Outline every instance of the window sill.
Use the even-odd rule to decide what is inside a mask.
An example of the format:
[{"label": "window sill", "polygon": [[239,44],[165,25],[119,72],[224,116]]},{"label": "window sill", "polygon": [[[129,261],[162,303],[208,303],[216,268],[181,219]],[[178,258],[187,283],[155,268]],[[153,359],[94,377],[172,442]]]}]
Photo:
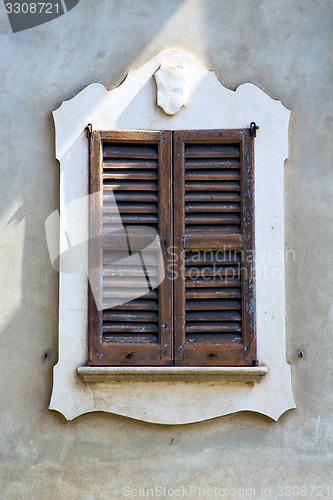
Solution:
[{"label": "window sill", "polygon": [[89,383],[94,382],[157,382],[164,381],[173,382],[184,381],[199,382],[203,381],[207,382],[245,382],[247,383],[260,382],[269,370],[265,366],[258,367],[91,367],[83,366],[77,368],[77,373],[82,377],[84,381]]}]

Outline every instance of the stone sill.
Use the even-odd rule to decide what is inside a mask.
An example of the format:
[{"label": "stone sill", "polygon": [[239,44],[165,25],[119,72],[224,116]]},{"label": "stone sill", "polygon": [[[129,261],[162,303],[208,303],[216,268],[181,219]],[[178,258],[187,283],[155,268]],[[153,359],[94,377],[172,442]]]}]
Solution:
[{"label": "stone sill", "polygon": [[170,382],[187,381],[194,382],[243,382],[247,383],[260,382],[269,370],[265,366],[258,367],[100,367],[82,366],[77,368],[77,373],[82,377],[84,381],[89,383],[94,382],[158,382],[165,381]]}]

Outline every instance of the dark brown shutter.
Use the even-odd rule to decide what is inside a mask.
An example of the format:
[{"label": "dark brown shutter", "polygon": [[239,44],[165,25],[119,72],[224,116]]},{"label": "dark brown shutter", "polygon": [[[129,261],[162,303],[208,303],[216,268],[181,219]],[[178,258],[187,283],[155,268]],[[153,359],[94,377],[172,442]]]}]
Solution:
[{"label": "dark brown shutter", "polygon": [[183,131],[174,133],[174,214],[175,272],[174,292],[175,302],[175,365],[230,365],[251,365],[256,356],[255,343],[254,251],[254,191],[253,140],[249,130],[227,130],[223,131]]},{"label": "dark brown shutter", "polygon": [[[159,234],[163,255],[166,260],[167,250],[172,243],[172,199],[171,184],[172,136],[170,132],[103,132],[93,131],[90,142],[90,193],[100,192],[99,207],[91,208],[91,235],[95,235],[96,223],[100,225],[101,245],[96,243],[96,238],[91,238],[90,249],[90,260],[96,268],[103,269],[96,293],[103,297],[104,309],[98,312],[91,288],[89,292],[89,363],[96,365],[171,365],[173,356],[172,293],[172,279],[166,262],[166,278],[156,289],[157,269],[156,253],[146,252],[144,259],[135,244],[135,235],[142,242],[150,243],[149,230],[154,228]],[[126,250],[131,255],[140,255],[140,265],[124,264]],[[112,192],[114,193],[124,230],[115,228],[118,216],[114,209]],[[111,306],[118,297],[124,297],[130,301],[123,304]],[[130,300],[140,290],[147,290],[148,285],[148,292],[143,296]],[[126,244],[122,253],[122,241]]]}]

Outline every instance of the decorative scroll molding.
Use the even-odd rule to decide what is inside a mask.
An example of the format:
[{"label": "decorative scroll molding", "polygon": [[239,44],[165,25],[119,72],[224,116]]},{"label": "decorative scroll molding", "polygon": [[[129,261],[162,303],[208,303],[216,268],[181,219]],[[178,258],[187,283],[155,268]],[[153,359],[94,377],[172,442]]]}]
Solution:
[{"label": "decorative scroll molding", "polygon": [[[286,361],[285,350],[284,235],[284,161],[288,154],[288,128],[290,113],[279,101],[274,100],[253,84],[243,83],[234,92],[223,87],[213,72],[207,70],[180,50],[165,50],[134,72],[130,73],[120,86],[108,92],[102,84],[91,84],[71,100],[65,102],[53,113],[56,127],[56,155],[60,162],[60,212],[70,202],[86,195],[88,191],[88,143],[84,127],[91,122],[96,130],[156,130],[248,128],[254,120],[260,127],[255,142],[255,192],[256,242],[257,352],[260,365],[267,367],[268,372],[259,384],[196,380],[196,381],[113,382],[85,382],[76,370],[85,364],[87,357],[87,279],[84,275],[60,273],[59,296],[59,362],[54,368],[54,382],[50,408],[59,411],[69,420],[87,412],[104,411],[150,422],[166,424],[181,424],[200,421],[244,410],[261,413],[277,420],[282,413],[295,407],[291,387],[291,370]],[[164,114],[156,105],[156,89],[153,76],[168,67],[182,67],[186,76],[186,104],[179,113],[172,115]],[[81,242],[88,238],[87,218],[83,217],[74,224]],[[60,234],[60,248],[67,246],[66,234]]]}]

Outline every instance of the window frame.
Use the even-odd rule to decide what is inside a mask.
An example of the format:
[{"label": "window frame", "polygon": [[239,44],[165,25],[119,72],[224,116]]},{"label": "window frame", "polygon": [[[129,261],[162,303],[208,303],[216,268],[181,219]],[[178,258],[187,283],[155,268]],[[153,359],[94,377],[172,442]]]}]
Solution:
[{"label": "window frame", "polygon": [[[89,325],[88,358],[87,365],[95,366],[251,366],[256,363],[255,305],[254,261],[254,139],[249,129],[230,129],[212,130],[140,131],[114,131],[92,130],[90,135],[90,155],[89,194],[100,192],[100,201],[99,214],[102,213],[102,196],[103,186],[101,173],[103,160],[102,148],[103,142],[134,142],[159,145],[159,185],[166,186],[163,196],[159,196],[159,234],[162,234],[162,250],[165,258],[171,242],[180,263],[179,256],[185,251],[184,214],[184,144],[189,143],[239,143],[241,151],[240,163],[241,213],[248,216],[241,218],[241,234],[232,234],[222,239],[216,239],[208,249],[235,249],[244,252],[252,251],[252,259],[242,259],[242,342],[237,344],[208,342],[200,346],[196,343],[190,345],[186,341],[184,332],[185,320],[185,303],[180,272],[174,283],[168,266],[165,282],[169,282],[169,286],[161,286],[163,298],[159,302],[159,344],[140,344],[140,349],[136,348],[134,360],[126,358],[125,352],[134,348],[135,344],[120,345],[103,343],[102,334],[102,311],[98,311],[89,285]],[[102,269],[102,250],[94,238],[89,238],[89,257],[99,262]],[[90,213],[90,226],[96,223],[96,213]],[[206,246],[198,237],[195,246],[202,249]],[[244,273],[251,277],[248,281],[244,277]],[[164,330],[160,325],[167,325]],[[100,228],[102,223],[100,216]]]}]

